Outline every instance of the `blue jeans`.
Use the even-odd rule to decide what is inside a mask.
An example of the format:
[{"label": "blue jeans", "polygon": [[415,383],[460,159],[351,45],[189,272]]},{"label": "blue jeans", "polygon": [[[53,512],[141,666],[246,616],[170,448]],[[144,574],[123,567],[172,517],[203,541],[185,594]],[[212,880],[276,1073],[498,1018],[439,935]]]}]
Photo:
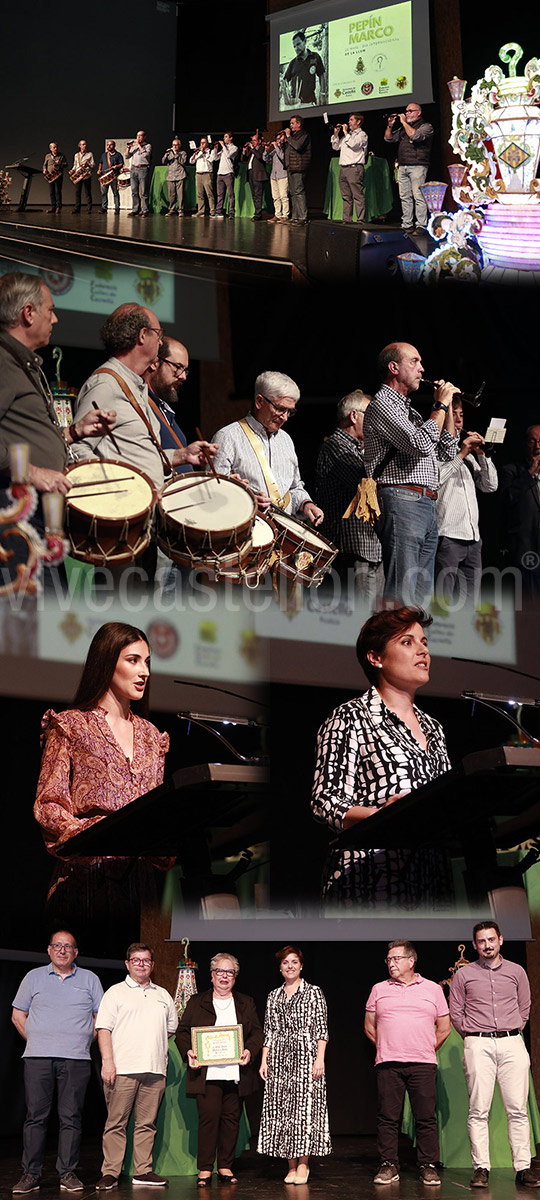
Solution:
[{"label": "blue jeans", "polygon": [[119,212],[120,205],[119,190],[117,181],[113,181],[102,189],[102,211],[106,212],[108,208],[108,199],[109,189],[112,190],[115,212]]},{"label": "blue jeans", "polygon": [[426,227],[428,220],[428,208],[421,190],[421,185],[425,183],[428,169],[427,165],[403,165],[398,167],[398,183],[399,193],[402,209],[402,225],[405,229],[416,225]]},{"label": "blue jeans", "polygon": [[131,167],[131,176],[132,212],[139,212],[140,207],[139,190],[142,202],[142,209],[143,213],[149,212],[149,199],[150,171],[150,167]]},{"label": "blue jeans", "polygon": [[381,540],[385,578],[385,595],[398,600],[403,604],[421,605],[432,598],[434,587],[434,568],[438,539],[438,531],[436,501],[419,493],[396,487],[386,486],[379,489],[379,493],[383,522],[379,535]]}]

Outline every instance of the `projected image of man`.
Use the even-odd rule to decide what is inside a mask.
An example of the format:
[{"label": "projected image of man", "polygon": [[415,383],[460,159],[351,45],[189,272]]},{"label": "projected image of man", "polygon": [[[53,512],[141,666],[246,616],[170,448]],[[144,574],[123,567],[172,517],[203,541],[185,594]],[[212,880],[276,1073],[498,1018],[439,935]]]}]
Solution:
[{"label": "projected image of man", "polygon": [[303,106],[309,104],[320,105],[326,102],[326,78],[324,65],[319,52],[309,50],[305,32],[299,31],[293,35],[293,46],[295,56],[288,65],[282,80],[282,105],[290,107]]}]

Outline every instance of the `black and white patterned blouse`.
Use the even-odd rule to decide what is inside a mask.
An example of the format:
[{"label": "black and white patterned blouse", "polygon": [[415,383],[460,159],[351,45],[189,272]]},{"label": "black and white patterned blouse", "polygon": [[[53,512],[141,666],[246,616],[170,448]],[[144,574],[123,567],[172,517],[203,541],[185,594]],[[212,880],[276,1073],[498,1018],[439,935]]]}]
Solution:
[{"label": "black and white patterned blouse", "polygon": [[[356,804],[380,809],[392,795],[409,792],[448,771],[450,767],[443,730],[439,723],[415,706],[415,712],[428,744],[424,752],[413,733],[403,721],[385,705],[378,690],[372,686],[367,692],[335,709],[319,730],[312,807],[316,819],[327,823],[336,834],[342,831],[345,813]],[[440,852],[423,847],[418,850],[362,850],[336,849],[329,853],[322,895],[346,904],[358,901],[374,904],[386,903],[403,907],[417,907],[423,903],[445,908],[452,894],[446,857]]]}]

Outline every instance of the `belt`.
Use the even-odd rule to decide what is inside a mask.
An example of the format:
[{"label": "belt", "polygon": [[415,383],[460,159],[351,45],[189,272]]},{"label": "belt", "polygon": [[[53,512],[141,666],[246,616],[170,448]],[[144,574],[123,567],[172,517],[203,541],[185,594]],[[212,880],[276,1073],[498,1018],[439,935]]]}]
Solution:
[{"label": "belt", "polygon": [[512,1030],[481,1031],[467,1032],[463,1034],[464,1037],[473,1036],[493,1038],[497,1038],[517,1036],[522,1032],[518,1029],[514,1029]]},{"label": "belt", "polygon": [[378,486],[385,487],[391,487],[413,491],[426,496],[436,501],[438,497],[438,492],[433,490],[426,486],[411,484],[383,483]]}]

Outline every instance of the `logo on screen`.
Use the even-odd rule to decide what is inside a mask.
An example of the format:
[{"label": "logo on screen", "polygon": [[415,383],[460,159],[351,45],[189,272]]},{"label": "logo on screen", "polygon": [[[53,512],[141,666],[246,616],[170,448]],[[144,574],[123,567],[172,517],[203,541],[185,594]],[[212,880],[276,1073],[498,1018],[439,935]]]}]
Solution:
[{"label": "logo on screen", "polygon": [[374,86],[371,82],[365,82],[362,86],[362,91],[363,95],[369,95],[373,92]]}]

